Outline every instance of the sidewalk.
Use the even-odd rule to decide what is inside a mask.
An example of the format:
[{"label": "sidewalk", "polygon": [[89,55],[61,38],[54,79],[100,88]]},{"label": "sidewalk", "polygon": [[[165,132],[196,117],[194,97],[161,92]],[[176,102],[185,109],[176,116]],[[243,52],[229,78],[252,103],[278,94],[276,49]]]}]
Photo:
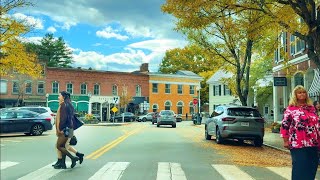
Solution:
[{"label": "sidewalk", "polygon": [[289,150],[283,147],[283,139],[281,138],[279,133],[273,133],[267,129],[265,130],[264,141],[264,145],[269,147],[277,149],[282,151],[289,152],[290,152]]}]

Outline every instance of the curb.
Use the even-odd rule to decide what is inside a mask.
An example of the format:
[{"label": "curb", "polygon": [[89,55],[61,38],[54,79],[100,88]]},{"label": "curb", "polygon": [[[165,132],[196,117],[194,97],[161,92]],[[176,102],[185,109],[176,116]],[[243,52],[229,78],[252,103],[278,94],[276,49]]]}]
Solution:
[{"label": "curb", "polygon": [[290,151],[286,149],[280,148],[269,144],[263,143],[263,145],[264,145],[271,148],[285,152],[290,153]]}]

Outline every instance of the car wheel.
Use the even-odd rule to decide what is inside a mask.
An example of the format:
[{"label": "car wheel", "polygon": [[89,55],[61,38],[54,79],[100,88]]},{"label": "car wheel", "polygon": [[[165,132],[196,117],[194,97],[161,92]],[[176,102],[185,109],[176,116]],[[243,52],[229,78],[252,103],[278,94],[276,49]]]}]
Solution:
[{"label": "car wheel", "polygon": [[176,128],[176,124],[174,124],[173,123],[172,128]]},{"label": "car wheel", "polygon": [[154,125],[154,122],[152,120],[152,125]]},{"label": "car wheel", "polygon": [[146,118],[143,118],[142,121],[145,122],[146,122]]},{"label": "car wheel", "polygon": [[205,131],[205,139],[207,140],[211,140],[211,135],[208,134],[208,131],[206,126]]},{"label": "car wheel", "polygon": [[33,135],[38,136],[42,134],[44,130],[43,126],[40,124],[36,124],[32,126],[30,133]]},{"label": "car wheel", "polygon": [[216,133],[216,142],[217,144],[221,144],[223,141],[223,137],[222,139],[221,134],[219,129],[217,126]]},{"label": "car wheel", "polygon": [[159,123],[158,125],[157,123],[157,127],[160,127]]},{"label": "car wheel", "polygon": [[262,138],[258,138],[254,140],[254,146],[257,147],[261,147],[263,144],[263,139]]}]

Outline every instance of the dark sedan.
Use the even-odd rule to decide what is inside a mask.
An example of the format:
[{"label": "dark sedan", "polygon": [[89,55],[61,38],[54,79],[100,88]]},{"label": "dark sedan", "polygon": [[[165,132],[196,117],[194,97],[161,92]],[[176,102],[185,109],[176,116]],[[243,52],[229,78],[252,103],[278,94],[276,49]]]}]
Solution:
[{"label": "dark sedan", "polygon": [[43,132],[48,130],[52,130],[53,127],[51,122],[51,118],[32,111],[26,110],[4,110],[0,112],[0,133],[24,133],[27,135],[41,135]]},{"label": "dark sedan", "polygon": [[[130,122],[135,121],[137,117],[132,113],[130,112],[124,112],[126,113],[122,113],[118,115],[114,116],[115,122],[122,122],[123,116],[124,118],[124,122]],[[109,120],[111,121],[112,122],[113,122],[113,118]]]}]

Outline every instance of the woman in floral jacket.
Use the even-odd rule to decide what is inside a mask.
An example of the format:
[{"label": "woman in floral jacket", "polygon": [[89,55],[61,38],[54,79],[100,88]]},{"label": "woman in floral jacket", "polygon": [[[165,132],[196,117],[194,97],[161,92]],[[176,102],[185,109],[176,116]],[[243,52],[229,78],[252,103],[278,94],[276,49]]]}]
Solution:
[{"label": "woman in floral jacket", "polygon": [[282,122],[280,130],[281,136],[284,141],[284,147],[289,149],[291,154],[292,162],[292,180],[314,180],[316,173],[318,165],[318,150],[320,137],[319,136],[320,127],[319,122],[319,118],[313,105],[312,102],[303,86],[298,85],[293,89],[292,96],[290,100],[289,105],[286,109]]}]

